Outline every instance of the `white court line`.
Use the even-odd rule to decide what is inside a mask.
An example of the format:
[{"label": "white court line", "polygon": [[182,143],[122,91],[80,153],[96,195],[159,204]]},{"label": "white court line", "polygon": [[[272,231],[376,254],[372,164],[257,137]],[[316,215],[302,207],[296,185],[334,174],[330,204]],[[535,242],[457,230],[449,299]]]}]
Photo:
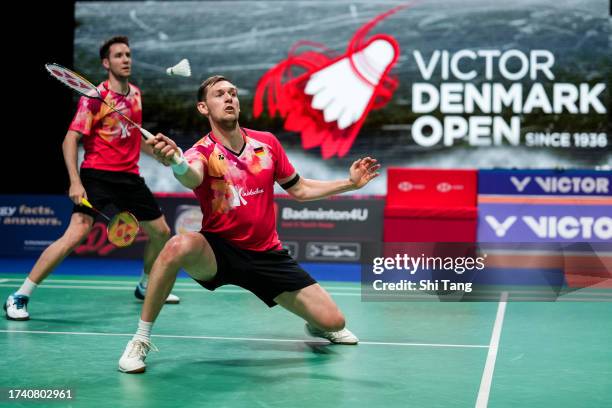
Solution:
[{"label": "white court line", "polygon": [[[51,284],[87,284],[122,285],[131,287],[135,287],[138,280],[138,277],[132,281],[128,280],[123,281],[119,280],[99,280],[91,279],[93,280],[73,279],[49,279],[44,281],[44,285]],[[336,286],[323,284],[322,286],[328,289],[343,291],[359,291],[361,290],[360,286]],[[183,286],[196,288],[200,288],[202,287],[193,281],[183,282],[177,281],[174,288]],[[5,279],[0,279],[0,283],[14,282],[18,283],[22,283],[24,279],[18,278],[9,278]],[[41,285],[40,287],[46,287]]]},{"label": "white court line", "polygon": [[434,347],[439,347],[462,348],[488,348],[488,345],[478,345],[456,344],[449,344],[427,343],[407,343],[385,342],[364,342],[360,341],[359,344],[376,345],[402,346],[411,346]]},{"label": "white court line", "polygon": [[[45,279],[44,284],[66,283],[75,284],[100,284],[98,283],[106,284],[129,285],[136,285],[140,277],[135,277],[131,280],[116,280],[94,279]],[[184,282],[175,282],[175,285],[186,286],[190,286],[199,287],[198,284],[192,281]],[[16,282],[20,283],[23,282],[23,278],[9,278],[0,280],[0,282]]]},{"label": "white court line", "polygon": [[[152,335],[152,337],[161,338],[186,339],[217,340],[228,341],[248,341],[271,342],[289,342],[293,343],[297,342],[302,343],[306,342],[324,345],[331,344],[326,341],[307,339],[280,339],[260,338],[238,337],[199,336],[173,335]],[[467,348],[486,348],[490,346],[484,345],[454,344],[420,343],[383,342],[376,342],[360,341],[359,345],[390,346],[436,347]],[[114,333],[92,332],[70,332],[48,331],[18,330],[0,330],[0,333],[46,334],[61,335],[107,336],[133,337],[133,333]]]},{"label": "white court line", "polygon": [[508,292],[502,292],[498,306],[497,312],[490,341],[489,348],[478,395],[475,407],[478,408],[483,408],[487,407],[489,398],[495,364],[499,345],[508,296]]},{"label": "white court line", "polygon": [[[104,290],[111,291],[115,290],[122,291],[134,291],[134,286],[90,286],[68,285],[42,285],[37,289],[67,289],[90,290]],[[177,287],[173,288],[173,292],[209,292],[205,289],[197,286],[193,288],[187,288]],[[216,289],[215,293],[231,293],[250,294],[250,292],[242,289]],[[348,292],[333,292],[329,291],[328,293],[334,296],[354,296],[356,297],[361,296],[361,292],[356,292],[352,293]],[[14,288],[19,286],[18,285],[8,284],[0,284],[0,287]]]}]

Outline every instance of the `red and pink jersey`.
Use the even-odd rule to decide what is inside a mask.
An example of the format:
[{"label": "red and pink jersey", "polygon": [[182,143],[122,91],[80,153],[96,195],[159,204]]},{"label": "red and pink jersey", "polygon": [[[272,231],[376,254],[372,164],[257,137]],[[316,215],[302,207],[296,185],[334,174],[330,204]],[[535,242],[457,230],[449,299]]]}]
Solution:
[{"label": "red and pink jersey", "polygon": [[[85,97],[80,97],[77,111],[69,129],[83,134],[83,140],[85,155],[81,168],[90,168],[102,170],[127,172],[139,174],[138,161],[140,156],[141,138],[140,131],[99,100]],[[142,114],[141,91],[135,86],[129,83],[129,92],[125,95],[117,93],[109,89],[108,80],[97,86],[105,102],[114,107],[138,124],[142,123]]]},{"label": "red and pink jersey", "polygon": [[211,132],[185,153],[186,159],[191,162],[198,160],[204,163],[205,175],[202,184],[194,190],[203,213],[202,230],[217,234],[241,249],[257,251],[277,250],[282,248],[276,229],[276,219],[274,207],[274,182],[292,176],[295,171],[279,141],[270,133],[245,129],[241,129],[245,143],[241,152],[234,152],[222,145]]}]

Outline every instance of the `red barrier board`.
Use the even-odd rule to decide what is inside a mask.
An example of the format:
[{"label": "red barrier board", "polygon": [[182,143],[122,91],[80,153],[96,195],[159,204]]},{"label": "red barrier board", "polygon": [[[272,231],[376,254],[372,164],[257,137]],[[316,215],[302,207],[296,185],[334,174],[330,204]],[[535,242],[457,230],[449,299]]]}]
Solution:
[{"label": "red barrier board", "polygon": [[477,225],[477,170],[423,169],[388,168],[387,200],[384,212],[384,242],[475,242]]},{"label": "red barrier board", "polygon": [[418,168],[388,168],[387,173],[387,207],[410,207],[414,208],[429,207],[443,208],[470,207],[476,207],[477,201],[477,170],[467,169],[440,169]]}]

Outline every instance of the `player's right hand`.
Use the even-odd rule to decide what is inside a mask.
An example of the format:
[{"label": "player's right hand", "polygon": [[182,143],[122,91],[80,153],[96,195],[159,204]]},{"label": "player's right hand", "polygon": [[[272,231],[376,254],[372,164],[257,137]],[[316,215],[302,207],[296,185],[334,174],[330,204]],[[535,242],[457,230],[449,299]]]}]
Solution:
[{"label": "player's right hand", "polygon": [[83,198],[87,199],[87,195],[85,190],[82,184],[80,183],[71,183],[70,185],[69,192],[69,196],[73,203],[77,205],[80,205]]},{"label": "player's right hand", "polygon": [[148,140],[145,142],[152,147],[154,157],[160,162],[166,166],[172,165],[172,159],[175,153],[179,152],[179,148],[173,140],[162,134],[158,133],[155,137]]}]

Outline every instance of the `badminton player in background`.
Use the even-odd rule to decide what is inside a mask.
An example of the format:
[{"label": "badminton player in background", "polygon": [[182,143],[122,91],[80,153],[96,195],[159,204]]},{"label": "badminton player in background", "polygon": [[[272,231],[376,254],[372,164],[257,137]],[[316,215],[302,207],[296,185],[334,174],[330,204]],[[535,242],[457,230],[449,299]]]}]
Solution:
[{"label": "badminton player in background", "polygon": [[[172,233],[151,192],[139,175],[138,163],[141,149],[152,155],[152,148],[142,142],[139,130],[129,125],[99,100],[81,97],[76,114],[65,137],[62,147],[70,182],[69,194],[74,206],[69,225],[62,237],[45,249],[20,288],[8,297],[4,305],[7,318],[14,320],[29,320],[27,305],[33,291],[58,265],[68,255],[86,238],[94,222],[95,212],[81,204],[81,199],[86,198],[97,208],[102,209],[110,203],[135,215],[150,238],[145,247],[143,275],[135,291],[136,298],[144,299],[150,270],[155,259]],[[105,42],[100,49],[101,63],[108,72],[108,79],[98,86],[103,98],[137,123],[142,123],[141,91],[129,82],[132,58],[127,37],[113,37]],[[77,149],[79,140],[83,141],[85,154],[79,173]],[[178,303],[180,298],[169,293],[165,302]]]},{"label": "badminton player in background", "polygon": [[[128,373],[145,372],[145,358],[151,347],[150,331],[176,278],[179,268],[184,268],[194,280],[208,290],[214,290],[222,285],[233,284],[249,290],[270,307],[279,304],[306,321],[306,331],[313,336],[325,338],[336,344],[357,344],[358,340],[345,326],[344,316],[329,295],[282,247],[277,234],[273,197],[275,181],[291,195],[301,201],[314,200],[361,188],[378,175],[379,164],[369,157],[354,161],[345,180],[321,181],[301,178],[294,169],[278,140],[270,133],[241,128],[238,123],[240,108],[236,87],[222,76],[214,76],[203,82],[199,89],[197,107],[200,113],[208,118],[212,131],[195,144],[172,168],[177,180],[195,192],[203,214],[202,231],[179,234],[170,239],[153,265],[147,294],[136,334],[128,343],[119,362],[119,370]],[[150,143],[158,159],[168,166],[174,153],[179,151],[175,143],[159,133]]]}]

